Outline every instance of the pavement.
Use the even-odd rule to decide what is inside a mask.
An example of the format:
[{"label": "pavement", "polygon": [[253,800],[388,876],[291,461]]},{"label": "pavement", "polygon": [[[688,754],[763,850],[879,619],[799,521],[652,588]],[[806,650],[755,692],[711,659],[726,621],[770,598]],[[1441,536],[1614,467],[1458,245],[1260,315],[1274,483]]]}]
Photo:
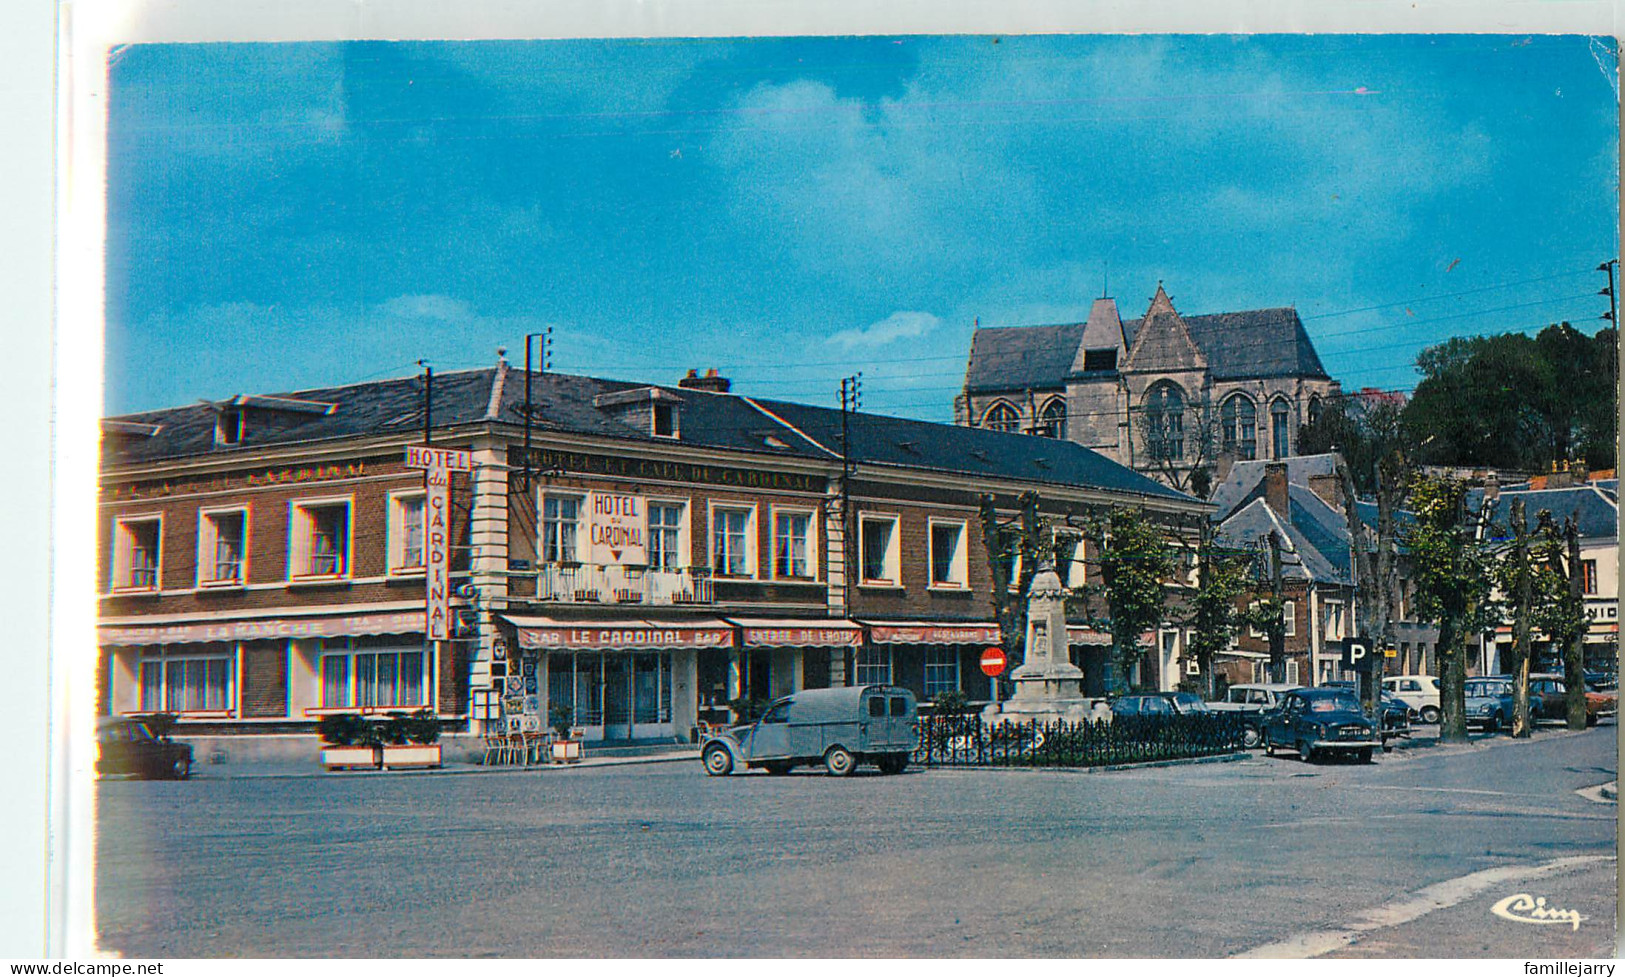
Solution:
[{"label": "pavement", "polygon": [[[1544,729],[1534,740],[1403,747],[1371,763],[1306,764],[1287,755],[1076,776],[1013,775],[1012,771],[937,769],[833,779],[817,771],[707,778],[696,762],[582,764],[566,776],[378,774],[103,783],[98,792],[97,921],[103,950],[131,956],[1070,957],[1387,956],[1542,958],[1614,954],[1616,805],[1593,789],[1617,780],[1616,731],[1609,727],[1578,733]],[[1583,917],[1577,928],[1498,916],[1495,906],[1520,894]]]}]

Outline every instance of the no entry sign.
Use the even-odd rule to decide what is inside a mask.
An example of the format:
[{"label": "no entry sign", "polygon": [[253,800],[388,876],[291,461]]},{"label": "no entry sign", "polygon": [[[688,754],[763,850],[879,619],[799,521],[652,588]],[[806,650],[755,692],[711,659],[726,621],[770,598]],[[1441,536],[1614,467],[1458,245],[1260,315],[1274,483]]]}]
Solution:
[{"label": "no entry sign", "polygon": [[1007,660],[1003,650],[997,647],[989,647],[983,653],[980,659],[981,670],[989,677],[996,677],[1002,674],[1006,668]]}]

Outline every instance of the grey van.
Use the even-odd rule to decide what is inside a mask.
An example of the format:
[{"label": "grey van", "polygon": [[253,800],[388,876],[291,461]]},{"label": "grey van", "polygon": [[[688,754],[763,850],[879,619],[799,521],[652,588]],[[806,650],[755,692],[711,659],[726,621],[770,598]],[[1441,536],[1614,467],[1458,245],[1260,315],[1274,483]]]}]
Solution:
[{"label": "grey van", "polygon": [[729,728],[704,740],[701,760],[708,775],[724,776],[739,768],[764,768],[771,774],[784,774],[797,765],[821,763],[832,776],[846,776],[860,763],[872,762],[885,774],[901,773],[917,743],[915,696],[907,689],[886,685],[804,690],[776,701],[757,722]]}]

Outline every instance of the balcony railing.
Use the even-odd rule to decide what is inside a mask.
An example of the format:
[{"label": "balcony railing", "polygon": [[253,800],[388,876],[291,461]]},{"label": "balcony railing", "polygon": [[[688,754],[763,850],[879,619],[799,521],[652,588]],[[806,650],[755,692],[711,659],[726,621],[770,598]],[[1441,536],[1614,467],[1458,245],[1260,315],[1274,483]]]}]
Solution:
[{"label": "balcony railing", "polygon": [[695,568],[662,570],[614,565],[579,564],[575,565],[549,564],[537,570],[537,600],[567,603],[638,605],[678,605],[715,603],[710,570]]}]

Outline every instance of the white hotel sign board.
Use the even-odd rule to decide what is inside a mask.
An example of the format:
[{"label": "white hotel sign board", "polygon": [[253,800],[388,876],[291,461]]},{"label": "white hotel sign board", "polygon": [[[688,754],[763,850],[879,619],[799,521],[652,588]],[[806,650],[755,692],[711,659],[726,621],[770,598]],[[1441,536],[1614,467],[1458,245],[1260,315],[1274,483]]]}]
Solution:
[{"label": "white hotel sign board", "polygon": [[425,524],[426,612],[426,637],[432,641],[448,640],[450,636],[449,571],[449,494],[450,476],[453,471],[471,471],[473,467],[471,453],[465,450],[436,448],[425,446],[408,446],[404,463],[408,467],[425,469],[426,487]]},{"label": "white hotel sign board", "polygon": [[648,563],[647,538],[647,500],[642,496],[603,492],[590,492],[586,501],[589,536],[588,561],[595,564],[642,566]]}]

